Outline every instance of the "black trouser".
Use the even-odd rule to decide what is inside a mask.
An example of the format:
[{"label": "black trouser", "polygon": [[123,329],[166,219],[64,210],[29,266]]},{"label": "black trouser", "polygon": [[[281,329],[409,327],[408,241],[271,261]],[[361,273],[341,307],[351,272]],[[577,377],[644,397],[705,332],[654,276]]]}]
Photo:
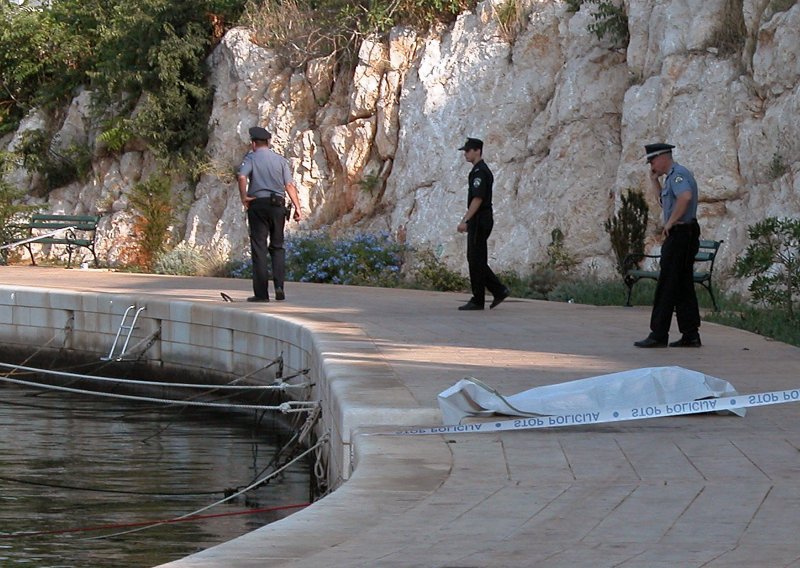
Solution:
[{"label": "black trouser", "polygon": [[267,262],[267,255],[271,256],[272,274],[275,288],[282,288],[285,280],[285,260],[284,239],[285,209],[283,205],[271,205],[269,198],[252,201],[248,209],[248,220],[250,235],[253,270],[253,287],[254,295],[261,298],[269,298],[268,285],[269,272]]},{"label": "black trouser", "polygon": [[487,242],[493,227],[493,215],[491,210],[478,211],[467,224],[467,234],[468,238],[467,255],[472,293],[471,303],[483,306],[485,302],[485,290],[489,289],[493,296],[503,295],[505,287],[496,276],[488,265],[488,251]]},{"label": "black trouser", "polygon": [[673,226],[663,244],[661,253],[660,270],[651,318],[651,337],[658,340],[667,340],[673,312],[676,313],[679,329],[683,336],[696,336],[700,325],[700,318],[693,278],[694,260],[699,248],[700,228],[696,221],[690,223]]}]

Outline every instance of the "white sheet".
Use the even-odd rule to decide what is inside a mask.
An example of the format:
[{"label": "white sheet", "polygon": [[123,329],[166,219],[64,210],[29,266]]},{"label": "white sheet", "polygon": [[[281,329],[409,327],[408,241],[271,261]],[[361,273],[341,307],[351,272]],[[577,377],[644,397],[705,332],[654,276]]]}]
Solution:
[{"label": "white sheet", "polygon": [[[643,405],[667,404],[739,394],[730,383],[722,379],[680,367],[674,366],[635,369],[627,371],[534,388],[505,398],[492,388],[476,379],[463,379],[437,396],[445,425],[460,424],[465,417],[498,414],[514,416],[543,415],[559,415],[569,413],[605,410],[611,408],[631,408]],[[742,416],[745,410],[733,411]]]}]

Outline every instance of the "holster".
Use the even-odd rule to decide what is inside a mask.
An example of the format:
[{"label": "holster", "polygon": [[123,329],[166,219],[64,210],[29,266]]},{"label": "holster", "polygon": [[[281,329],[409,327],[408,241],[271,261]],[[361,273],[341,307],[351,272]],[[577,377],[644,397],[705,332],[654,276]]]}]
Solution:
[{"label": "holster", "polygon": [[291,215],[293,206],[293,203],[290,201],[285,204],[285,216],[287,222],[291,219]]}]

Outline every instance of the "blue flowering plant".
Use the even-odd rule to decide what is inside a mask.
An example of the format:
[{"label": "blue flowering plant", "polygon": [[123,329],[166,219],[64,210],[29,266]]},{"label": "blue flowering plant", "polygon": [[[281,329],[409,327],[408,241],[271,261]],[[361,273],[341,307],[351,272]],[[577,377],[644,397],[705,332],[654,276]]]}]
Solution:
[{"label": "blue flowering plant", "polygon": [[286,264],[287,278],[292,281],[390,287],[398,287],[401,283],[401,272],[407,250],[406,246],[393,240],[388,233],[355,233],[351,235],[334,238],[324,230],[300,235],[291,235],[286,242]]}]

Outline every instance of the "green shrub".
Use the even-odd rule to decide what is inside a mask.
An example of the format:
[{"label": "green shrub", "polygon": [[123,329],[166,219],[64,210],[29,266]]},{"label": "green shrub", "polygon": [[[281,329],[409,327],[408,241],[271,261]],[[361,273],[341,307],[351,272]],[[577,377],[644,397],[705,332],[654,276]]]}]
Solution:
[{"label": "green shrub", "polygon": [[565,236],[560,228],[556,228],[551,231],[551,241],[546,248],[547,260],[545,266],[557,272],[567,273],[577,265],[577,260],[567,251],[565,243]]},{"label": "green shrub", "polygon": [[754,277],[749,287],[754,299],[774,308],[783,309],[790,319],[795,319],[795,306],[800,295],[800,219],[770,217],[747,228],[751,242],[743,255],[735,262],[735,275],[741,277]]},{"label": "green shrub", "polygon": [[498,275],[499,279],[509,288],[512,297],[516,297],[532,299],[548,299],[549,294],[562,282],[568,279],[563,273],[543,265],[541,266],[534,266],[530,273],[522,275],[512,271],[504,271]]},{"label": "green shrub", "polygon": [[770,177],[772,181],[779,179],[789,171],[789,168],[784,158],[780,154],[774,153],[770,165]]},{"label": "green shrub", "polygon": [[183,242],[168,251],[157,254],[153,263],[152,272],[159,274],[197,276],[211,276],[220,277],[229,276],[232,267],[228,260],[215,250],[208,250]]},{"label": "green shrub", "polygon": [[300,67],[313,59],[332,55],[341,62],[352,62],[361,41],[365,36],[376,33],[383,34],[396,25],[405,25],[425,29],[438,22],[450,22],[460,13],[475,6],[477,0],[396,0],[392,2],[369,2],[355,3],[344,0],[267,0],[263,1],[249,0],[245,7],[242,24],[253,29],[255,42],[265,47],[277,49],[293,67]]},{"label": "green shrub", "polygon": [[176,200],[169,181],[165,176],[155,175],[133,186],[130,196],[130,203],[135,214],[134,223],[134,235],[136,242],[136,249],[134,253],[134,262],[147,269],[152,268],[155,258],[166,251],[169,240],[169,230],[176,219]]},{"label": "green shrub", "polygon": [[720,311],[711,311],[704,316],[704,320],[744,330],[800,347],[800,328],[797,324],[797,319],[792,317],[781,309],[765,309],[754,306],[739,296],[735,295],[723,295],[719,300]]},{"label": "green shrub", "polygon": [[620,210],[605,222],[604,227],[610,238],[613,251],[617,260],[616,265],[617,270],[622,276],[631,266],[625,261],[629,254],[643,254],[649,209],[642,192],[634,189],[629,189],[626,195],[622,195]]},{"label": "green shrub", "polygon": [[431,249],[423,249],[415,253],[413,266],[410,272],[410,278],[413,286],[427,290],[446,291],[463,291],[468,290],[470,286],[468,278],[455,271],[450,270],[434,253]]},{"label": "green shrub", "polygon": [[181,243],[171,250],[157,254],[152,265],[152,271],[157,274],[178,275],[192,276],[199,275],[201,267],[201,251],[190,245],[185,243]]},{"label": "green shrub", "polygon": [[513,45],[525,22],[525,8],[522,0],[506,0],[495,7],[496,15],[501,35],[508,43]]}]

